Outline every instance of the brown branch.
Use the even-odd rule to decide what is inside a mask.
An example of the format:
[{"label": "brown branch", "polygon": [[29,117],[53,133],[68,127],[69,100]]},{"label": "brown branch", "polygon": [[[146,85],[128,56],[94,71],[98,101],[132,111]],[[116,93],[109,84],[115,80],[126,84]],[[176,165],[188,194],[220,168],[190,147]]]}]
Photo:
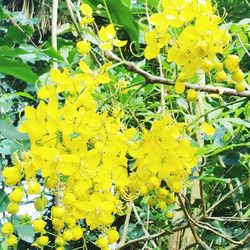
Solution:
[{"label": "brown branch", "polygon": [[190,244],[185,247],[180,249],[181,250],[187,250],[192,248],[196,246],[197,244],[197,242],[194,242]]},{"label": "brown branch", "polygon": [[[137,66],[132,62],[128,61],[124,61],[119,57],[112,52],[106,52],[105,54],[108,59],[112,61],[123,62],[126,67],[128,70],[136,73],[144,77],[147,82],[152,84],[156,83],[168,85],[174,85],[174,81],[157,76],[151,74],[143,70]],[[250,97],[250,91],[244,91],[239,93],[234,89],[222,87],[207,86],[209,85],[203,86],[187,83],[185,83],[186,88],[189,89],[193,89],[197,91],[213,93],[220,94],[236,96],[245,97]]]},{"label": "brown branch", "polygon": [[192,233],[197,244],[199,244],[201,248],[207,250],[211,250],[211,248],[203,241],[201,239],[198,235],[196,229],[195,224],[194,226],[193,220],[189,214],[184,204],[180,195],[178,194],[177,194],[181,207],[187,220]]},{"label": "brown branch", "polygon": [[127,235],[128,230],[129,222],[131,215],[132,208],[133,204],[131,200],[128,205],[128,209],[127,214],[125,220],[123,232],[122,237],[120,243],[122,246],[125,243]]},{"label": "brown branch", "polygon": [[226,250],[230,250],[243,249],[242,247],[244,247],[244,245],[250,241],[250,235],[247,235],[245,238],[240,241],[239,240],[240,246],[240,248],[238,245],[234,245],[230,246],[227,248],[226,249]]},{"label": "brown branch", "polygon": [[169,235],[173,233],[187,228],[188,226],[189,225],[185,224],[181,226],[171,230],[171,231],[166,230],[162,232],[151,235],[145,236],[132,240],[131,240],[124,244],[117,247],[116,250],[120,250],[124,249],[129,246],[140,242],[143,241],[147,241],[155,239]]}]

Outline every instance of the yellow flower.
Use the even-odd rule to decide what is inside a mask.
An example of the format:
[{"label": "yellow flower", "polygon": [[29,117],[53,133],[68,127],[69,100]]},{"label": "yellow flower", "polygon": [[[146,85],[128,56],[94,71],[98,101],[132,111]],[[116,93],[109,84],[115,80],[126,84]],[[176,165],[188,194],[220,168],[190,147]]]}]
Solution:
[{"label": "yellow flower", "polygon": [[90,43],[87,41],[78,41],[76,47],[77,45],[77,49],[81,55],[86,55],[91,49]]},{"label": "yellow flower", "polygon": [[82,27],[83,26],[86,24],[90,23],[94,21],[94,18],[92,17],[93,11],[92,9],[88,4],[84,3],[81,6],[81,11],[84,16],[81,21],[80,23]]},{"label": "yellow flower", "polygon": [[232,79],[236,82],[242,82],[244,79],[244,74],[241,69],[237,69],[239,70],[233,72],[232,77]]},{"label": "yellow flower", "polygon": [[52,209],[52,217],[55,218],[61,218],[65,215],[65,211],[63,207],[59,207],[53,206]]},{"label": "yellow flower", "polygon": [[63,237],[65,241],[71,241],[73,238],[74,237],[71,229],[67,229],[69,230],[65,230],[63,233]]},{"label": "yellow flower", "polygon": [[76,241],[82,238],[83,236],[83,229],[80,227],[78,226],[76,226],[72,228],[71,231],[73,235],[73,236],[72,240],[75,240]]},{"label": "yellow flower", "polygon": [[46,222],[41,219],[37,219],[39,220],[34,220],[32,223],[34,231],[40,233],[44,233],[45,231],[44,227],[46,226]]},{"label": "yellow flower", "polygon": [[4,235],[9,235],[13,234],[14,230],[14,229],[13,225],[9,222],[7,222],[3,224],[1,231]]},{"label": "yellow flower", "polygon": [[19,207],[18,203],[12,202],[10,202],[7,207],[7,212],[11,214],[16,214],[18,212],[19,208]]},{"label": "yellow flower", "polygon": [[76,202],[76,198],[74,194],[70,192],[65,192],[63,199],[63,204],[66,206],[71,206]]},{"label": "yellow flower", "polygon": [[34,205],[35,209],[38,211],[43,210],[45,207],[46,209],[46,207],[48,203],[48,199],[44,196],[40,197],[39,197],[35,200]]},{"label": "yellow flower", "polygon": [[10,235],[7,239],[7,245],[10,247],[17,245],[17,239],[15,235]]},{"label": "yellow flower", "polygon": [[24,193],[22,189],[20,188],[15,188],[9,196],[10,201],[18,203],[21,202],[22,198],[24,197]]},{"label": "yellow flower", "polygon": [[226,58],[224,63],[226,68],[231,71],[233,72],[237,70],[238,70],[239,66],[240,58],[236,55],[228,55]]},{"label": "yellow flower", "polygon": [[225,81],[227,80],[227,76],[226,72],[222,70],[223,71],[220,71],[216,72],[215,79],[220,82]]},{"label": "yellow flower", "polygon": [[175,90],[177,94],[181,94],[184,93],[185,89],[185,83],[184,82],[179,80],[178,78],[175,83]]},{"label": "yellow flower", "polygon": [[66,243],[63,237],[59,235],[59,236],[56,237],[55,242],[56,244],[60,246],[64,246]]},{"label": "yellow flower", "polygon": [[28,184],[28,188],[27,193],[30,194],[39,194],[40,192],[41,184],[36,181],[30,181]]},{"label": "yellow flower", "polygon": [[64,221],[61,219],[57,218],[53,218],[52,221],[53,228],[57,231],[59,231],[63,229],[64,225]]},{"label": "yellow flower", "polygon": [[115,29],[113,25],[114,24],[110,24],[106,27],[102,26],[98,34],[101,41],[100,48],[102,50],[107,51],[111,51],[113,48],[113,46],[120,47],[122,47],[126,45],[127,43],[127,41],[123,41],[115,38],[116,34]]},{"label": "yellow flower", "polygon": [[116,230],[112,229],[108,231],[107,235],[108,241],[110,244],[114,243],[118,241],[120,236],[119,235],[119,234]]},{"label": "yellow flower", "polygon": [[49,242],[49,237],[47,236],[40,236],[40,238],[39,236],[35,242],[35,244],[42,247],[47,245]]},{"label": "yellow flower", "polygon": [[169,211],[166,212],[165,216],[170,219],[174,218],[173,217],[173,212],[169,210]]},{"label": "yellow flower", "polygon": [[243,92],[246,88],[243,82],[238,82],[237,84],[236,82],[235,88],[237,92]]},{"label": "yellow flower", "polygon": [[5,179],[5,183],[8,185],[14,185],[18,183],[21,179],[22,178],[19,170],[17,167],[13,166],[14,167],[8,167],[4,168],[3,173],[2,171],[2,175]]},{"label": "yellow flower", "polygon": [[170,25],[174,27],[178,27],[182,26],[185,22],[188,22],[192,20],[195,16],[194,9],[195,5],[195,1],[179,0],[178,1],[172,0],[164,0],[162,1],[163,11],[165,17]]},{"label": "yellow flower", "polygon": [[108,242],[106,238],[104,237],[100,237],[97,241],[96,243],[98,247],[103,248],[107,247],[108,246]]},{"label": "yellow flower", "polygon": [[147,45],[145,49],[145,58],[149,60],[154,58],[157,57],[160,51],[160,49],[167,45],[168,40],[169,42],[170,36],[170,35],[165,32],[164,32],[148,31],[145,36],[145,40]]},{"label": "yellow flower", "polygon": [[204,121],[201,125],[201,129],[202,129],[205,134],[206,132],[206,134],[211,136],[215,134],[214,133],[216,132],[216,130],[212,125],[205,122]]},{"label": "yellow flower", "polygon": [[190,89],[189,91],[188,89],[187,96],[188,101],[192,102],[197,101],[198,97],[198,95],[196,91],[192,89]]}]

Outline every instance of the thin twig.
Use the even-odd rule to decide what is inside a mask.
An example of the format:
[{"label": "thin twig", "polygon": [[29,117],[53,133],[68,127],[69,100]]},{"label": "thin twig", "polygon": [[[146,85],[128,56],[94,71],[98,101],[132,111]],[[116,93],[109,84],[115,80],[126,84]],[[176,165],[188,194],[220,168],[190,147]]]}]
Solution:
[{"label": "thin twig", "polygon": [[218,201],[215,203],[209,208],[208,208],[206,212],[207,214],[211,212],[220,204],[225,200],[239,189],[239,188],[247,183],[247,181],[244,182],[240,185],[235,188],[225,195]]},{"label": "thin twig", "polygon": [[119,245],[123,245],[125,244],[128,230],[129,222],[131,214],[133,203],[131,200],[128,205],[128,209],[127,214],[125,220],[123,232],[121,240]]},{"label": "thin twig", "polygon": [[171,233],[176,232],[184,229],[188,227],[188,225],[186,224],[183,225],[174,229],[170,231],[166,230],[162,232],[151,235],[145,236],[129,241],[126,243],[122,245],[118,246],[119,247],[115,249],[117,250],[121,250],[127,248],[127,247],[132,245],[143,241],[147,241],[152,239],[156,239],[168,235],[173,234]]},{"label": "thin twig", "polygon": [[[146,230],[142,220],[141,219],[136,208],[135,204],[133,202],[133,210],[136,217],[139,223],[140,223],[145,234],[145,236],[149,236],[149,234],[147,230]],[[157,247],[156,243],[152,240],[150,240],[151,243],[154,248],[158,248]]]},{"label": "thin twig", "polygon": [[203,241],[201,239],[198,235],[194,224],[192,219],[187,210],[184,204],[180,195],[178,194],[177,194],[181,207],[187,220],[192,233],[197,244],[199,244],[201,248],[207,250],[211,250],[211,248]]},{"label": "thin twig", "polygon": [[234,245],[230,246],[227,248],[226,249],[226,250],[230,250],[243,249],[242,247],[247,243],[250,241],[250,234],[248,235],[243,239],[240,241],[239,242],[241,246],[240,248],[238,245]]},{"label": "thin twig", "polygon": [[180,249],[181,250],[187,250],[192,248],[196,246],[197,244],[197,242],[194,242],[190,244],[185,247]]},{"label": "thin twig", "polygon": [[13,26],[17,27],[26,37],[32,45],[36,48],[38,48],[38,47],[32,39],[22,28],[7,12],[6,14],[8,17]]}]

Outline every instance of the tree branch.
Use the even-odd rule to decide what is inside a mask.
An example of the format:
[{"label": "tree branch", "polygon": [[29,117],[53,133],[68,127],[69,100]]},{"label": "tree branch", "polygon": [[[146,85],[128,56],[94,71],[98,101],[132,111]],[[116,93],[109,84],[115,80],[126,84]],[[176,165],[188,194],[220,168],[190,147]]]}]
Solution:
[{"label": "tree branch", "polygon": [[192,233],[197,244],[199,244],[201,248],[207,250],[211,250],[211,248],[203,241],[201,239],[198,235],[194,224],[193,221],[193,220],[189,214],[184,204],[180,195],[178,194],[177,194],[181,207],[184,213],[187,220]]},{"label": "tree branch", "polygon": [[[112,52],[106,52],[105,54],[108,59],[112,61],[123,62],[124,62],[124,64],[128,70],[136,73],[144,77],[147,82],[151,84],[157,83],[161,84],[170,85],[174,85],[174,81],[157,76],[151,74],[143,70],[137,66],[132,62],[128,61],[124,61]],[[222,87],[207,86],[209,85],[203,86],[187,83],[185,83],[186,88],[189,89],[193,89],[197,91],[213,93],[228,95],[244,97],[250,97],[250,91],[244,91],[239,93],[234,89]]]},{"label": "tree branch", "polygon": [[128,241],[128,242],[124,244],[117,247],[116,250],[120,250],[124,249],[129,246],[140,242],[142,241],[146,241],[155,239],[169,235],[173,233],[184,229],[188,227],[188,225],[186,224],[183,225],[174,229],[170,231],[166,230],[162,232],[158,233],[152,235],[144,236],[143,237]]}]

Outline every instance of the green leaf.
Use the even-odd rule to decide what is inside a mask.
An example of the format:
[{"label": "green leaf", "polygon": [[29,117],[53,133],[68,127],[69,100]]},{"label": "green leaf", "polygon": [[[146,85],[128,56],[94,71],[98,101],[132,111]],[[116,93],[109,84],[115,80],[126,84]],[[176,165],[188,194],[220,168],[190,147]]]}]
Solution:
[{"label": "green leaf", "polygon": [[14,140],[26,140],[28,138],[27,135],[28,134],[23,134],[18,131],[14,126],[10,124],[6,121],[4,120],[0,120],[0,133],[4,138]]},{"label": "green leaf", "polygon": [[52,47],[49,48],[41,51],[43,52],[43,53],[52,58],[54,58],[58,59],[58,60],[63,62],[65,61],[64,59],[58,51],[57,51]]},{"label": "green leaf", "polygon": [[36,100],[33,96],[28,93],[24,92],[16,92],[15,95],[16,95],[30,99],[36,101]]},{"label": "green leaf", "polygon": [[[138,42],[139,40],[139,34],[138,25],[135,21],[131,12],[131,11],[128,6],[124,4],[121,0],[106,0],[109,11],[113,21],[118,24],[122,25],[127,32],[130,37],[132,41],[134,41]],[[102,0],[87,0],[86,3],[88,3],[92,8],[97,9],[97,6],[101,4],[102,5],[104,5]],[[107,14],[105,12],[106,16],[107,18]]]},{"label": "green leaf", "polygon": [[26,36],[25,35],[21,30],[20,32],[20,29],[14,26],[10,26],[8,29],[8,33],[7,31],[8,37],[10,37],[14,42],[18,42],[16,43],[21,44],[24,40]]},{"label": "green leaf", "polygon": [[10,59],[3,57],[0,56],[0,72],[5,73],[3,74],[11,75],[16,78],[28,83],[34,83],[37,81],[38,77],[31,69],[28,65],[20,61],[14,60],[15,59]]},{"label": "green leaf", "polygon": [[20,144],[19,144],[16,142],[12,140],[8,139],[3,139],[5,140],[1,141],[0,146],[0,154],[7,155],[11,155],[16,151],[20,149]]},{"label": "green leaf", "polygon": [[121,0],[122,3],[126,5],[130,10],[131,7],[131,0]]},{"label": "green leaf", "polygon": [[13,216],[13,223],[18,235],[22,240],[26,242],[31,243],[34,241],[35,234],[32,225],[30,223],[28,224],[24,222],[17,216]]},{"label": "green leaf", "polygon": [[20,55],[27,54],[29,54],[29,52],[20,48],[17,48],[13,49],[7,46],[0,46],[0,56],[12,57],[16,57]]},{"label": "green leaf", "polygon": [[2,212],[6,211],[7,206],[9,202],[9,199],[7,194],[2,190],[0,190],[0,212]]},{"label": "green leaf", "polygon": [[218,178],[210,176],[202,175],[204,176],[200,176],[199,179],[207,182],[214,182],[212,181],[222,183],[227,183],[228,181],[228,180],[220,178]]}]

